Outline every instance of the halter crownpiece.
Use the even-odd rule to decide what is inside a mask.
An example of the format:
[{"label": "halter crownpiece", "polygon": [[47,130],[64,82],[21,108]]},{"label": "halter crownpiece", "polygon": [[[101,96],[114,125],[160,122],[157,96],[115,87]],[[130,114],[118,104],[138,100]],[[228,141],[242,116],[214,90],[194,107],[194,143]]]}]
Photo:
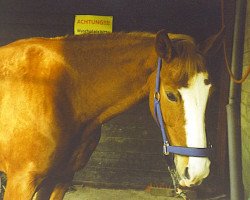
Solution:
[{"label": "halter crownpiece", "polygon": [[203,148],[187,147],[177,146],[172,146],[169,144],[169,140],[166,133],[167,133],[164,124],[161,110],[160,103],[160,73],[162,65],[162,59],[160,58],[158,58],[158,64],[156,78],[156,84],[154,98],[154,104],[155,116],[157,120],[159,126],[161,130],[163,142],[163,154],[165,155],[169,155],[169,153],[187,156],[196,157],[208,157],[211,153],[212,148],[211,147]]}]

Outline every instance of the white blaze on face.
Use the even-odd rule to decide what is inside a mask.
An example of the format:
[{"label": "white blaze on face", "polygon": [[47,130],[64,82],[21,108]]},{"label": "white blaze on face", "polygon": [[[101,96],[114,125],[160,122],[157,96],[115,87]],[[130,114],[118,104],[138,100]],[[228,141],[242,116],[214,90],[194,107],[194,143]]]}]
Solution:
[{"label": "white blaze on face", "polygon": [[[210,88],[212,84],[206,85],[205,81],[208,77],[207,73],[199,73],[193,77],[188,83],[188,87],[184,88],[180,88],[179,91],[181,95],[184,102],[185,120],[186,120],[185,127],[187,143],[187,147],[193,147],[202,148],[207,147],[206,135],[205,128],[205,111]],[[209,173],[210,162],[208,158],[194,157],[189,157],[188,168],[189,175],[190,177],[187,181],[184,185],[188,186],[207,177]]]}]

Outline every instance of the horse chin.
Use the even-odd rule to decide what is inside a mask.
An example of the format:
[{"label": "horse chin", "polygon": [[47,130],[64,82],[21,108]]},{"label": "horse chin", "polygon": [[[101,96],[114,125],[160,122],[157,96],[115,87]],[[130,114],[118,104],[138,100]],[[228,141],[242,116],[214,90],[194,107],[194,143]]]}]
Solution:
[{"label": "horse chin", "polygon": [[198,183],[196,180],[192,180],[185,178],[183,178],[179,180],[179,184],[183,187],[190,187],[199,186],[203,181],[203,179],[198,181]]}]

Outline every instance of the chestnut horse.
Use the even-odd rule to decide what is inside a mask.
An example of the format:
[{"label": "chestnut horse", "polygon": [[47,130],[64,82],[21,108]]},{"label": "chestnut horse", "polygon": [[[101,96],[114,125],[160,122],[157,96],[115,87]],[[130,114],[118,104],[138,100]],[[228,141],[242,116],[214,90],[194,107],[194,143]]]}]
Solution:
[{"label": "chestnut horse", "polygon": [[[73,178],[74,173],[85,166],[100,139],[100,128],[103,123],[134,105],[149,95],[151,110],[154,116],[153,101],[157,58],[161,57],[163,61],[161,73],[161,102],[164,124],[168,132],[171,144],[176,146],[207,147],[204,119],[205,107],[209,95],[210,85],[204,57],[214,50],[221,43],[221,32],[208,38],[204,43],[198,46],[190,36],[179,34],[169,34],[163,30],[157,34],[145,33],[116,33],[104,35],[93,35],[71,36],[52,38],[35,38],[19,40],[0,48],[0,171],[7,174],[7,184],[4,200],[53,199],[63,199],[65,193]],[[175,163],[180,179],[180,185],[187,186],[198,184],[208,176],[210,162],[208,158],[175,155]]]}]

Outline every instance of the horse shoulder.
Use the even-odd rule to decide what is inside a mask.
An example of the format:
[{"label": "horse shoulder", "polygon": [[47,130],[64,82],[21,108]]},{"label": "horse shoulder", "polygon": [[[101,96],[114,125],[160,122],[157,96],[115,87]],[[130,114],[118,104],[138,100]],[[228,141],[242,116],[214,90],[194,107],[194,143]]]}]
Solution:
[{"label": "horse shoulder", "polygon": [[[45,138],[40,141],[50,141],[53,147],[60,136],[61,129],[58,123],[60,117],[58,113],[60,112],[61,104],[67,104],[63,97],[63,89],[65,82],[69,79],[64,64],[60,58],[60,56],[57,52],[43,44],[42,40],[38,39],[32,39],[34,40],[20,41],[0,48],[0,55],[1,59],[0,66],[0,75],[1,79],[0,84],[0,108],[1,112],[0,121],[1,128],[0,139],[3,143],[11,141],[11,138],[16,137],[16,142],[19,137],[21,142],[24,135],[27,137],[27,141],[32,141],[28,138],[37,138],[38,132],[40,136],[39,138]],[[39,145],[37,140],[35,144]]]}]

